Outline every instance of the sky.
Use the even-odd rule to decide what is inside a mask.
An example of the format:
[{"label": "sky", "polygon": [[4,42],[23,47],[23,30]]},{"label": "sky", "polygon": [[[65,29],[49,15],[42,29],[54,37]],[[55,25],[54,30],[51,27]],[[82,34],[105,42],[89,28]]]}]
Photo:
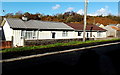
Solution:
[{"label": "sky", "polygon": [[[8,13],[15,13],[19,11],[23,13],[28,12],[33,14],[38,13],[39,13],[47,15],[53,15],[62,13],[70,11],[73,11],[79,14],[84,14],[84,2],[0,2],[1,8],[0,10],[5,10],[4,14],[2,11],[0,14],[0,15],[4,15]],[[92,16],[101,15],[101,14],[104,15],[112,14],[114,15],[118,15],[118,2],[89,2],[88,5],[88,10],[87,14]]]},{"label": "sky", "polygon": [[[83,2],[85,0],[0,0],[0,1],[5,2]],[[87,0],[90,2],[116,2],[120,1],[120,0]]]}]

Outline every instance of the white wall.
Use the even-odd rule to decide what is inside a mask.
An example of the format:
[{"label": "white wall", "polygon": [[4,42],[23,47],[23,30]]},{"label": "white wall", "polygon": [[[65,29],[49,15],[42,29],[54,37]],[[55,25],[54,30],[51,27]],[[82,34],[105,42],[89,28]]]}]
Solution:
[{"label": "white wall", "polygon": [[[54,39],[67,39],[75,37],[74,36],[74,31],[67,31],[67,36],[63,36],[63,31],[56,31],[56,38]],[[52,35],[51,34],[51,36],[52,36]]]},{"label": "white wall", "polygon": [[[37,39],[52,39],[52,32],[55,32],[55,38],[54,39],[66,39],[75,38],[83,38],[83,32],[81,32],[81,36],[78,36],[78,32],[72,31],[68,31],[67,33],[69,34],[66,36],[62,36],[63,32],[64,31],[39,31],[39,38]],[[92,31],[92,37],[90,37],[90,34],[91,32],[87,32],[86,31],[86,36],[87,38],[87,33],[88,33],[88,36],[89,38],[94,38],[95,35],[95,38],[102,38],[106,37],[106,32],[101,32],[101,36],[98,36],[97,30],[96,32],[93,32]]]},{"label": "white wall", "polygon": [[[83,38],[83,32],[81,32],[81,36],[78,36],[78,32],[72,31],[67,31],[67,36],[63,36],[63,31],[39,31],[35,31],[36,35],[36,38],[32,39],[25,39],[28,40],[42,39],[66,39],[79,38]],[[7,31],[6,33],[9,38],[11,38],[13,35],[13,44],[15,47],[18,46],[23,46],[23,38],[21,38],[21,34],[22,30],[10,30],[12,29],[8,27],[10,26],[8,25],[4,26],[9,28],[6,28],[8,29],[10,33],[9,34],[11,35],[8,35]],[[101,34],[103,35],[98,37],[97,34],[97,32],[92,32],[92,37],[91,38],[94,38],[95,35],[95,38],[102,38],[106,36],[106,32],[102,32]],[[52,38],[52,33],[54,32],[55,34],[55,38]],[[87,38],[87,33],[89,34],[88,37],[90,38],[90,32],[87,32],[86,31],[86,36]]]},{"label": "white wall", "polygon": [[106,32],[102,32],[102,34],[101,38],[106,38],[107,37],[107,33]]},{"label": "white wall", "polygon": [[[67,32],[68,35],[67,36],[63,36],[63,31],[39,31],[40,32],[36,31],[36,38],[33,39],[26,39],[26,40],[36,40],[36,39],[72,39],[72,38],[83,38],[83,32],[81,32],[81,36],[78,36],[78,32],[75,32],[75,31],[69,31]],[[23,39],[21,38],[21,30],[14,30],[14,35],[13,36],[14,36],[14,40],[13,41],[14,42],[14,46],[18,45],[17,46],[23,46]],[[101,34],[102,36],[100,36],[99,37],[97,36],[97,32],[92,32],[92,37],[90,37],[90,32],[86,32],[86,37],[87,37],[87,33],[89,34],[88,36],[89,38],[103,38],[103,37],[106,37],[106,32],[101,32]],[[55,33],[55,38],[52,38],[52,34],[53,32]],[[95,35],[93,36],[93,35]],[[95,37],[94,37],[95,36]]]},{"label": "white wall", "polygon": [[11,29],[10,27],[7,21],[6,21],[3,27],[4,32],[6,41],[12,41],[13,31],[12,27]]},{"label": "white wall", "polygon": [[[92,37],[93,39],[95,35],[95,38],[105,38],[106,36],[106,32],[100,32],[100,36],[98,36],[98,32],[96,31],[97,32],[92,32]],[[89,31],[89,33],[90,33],[90,32]]]},{"label": "white wall", "polygon": [[11,28],[10,27],[7,21],[6,21],[3,27],[4,32],[6,41],[12,41],[12,35],[13,37],[13,45],[14,47],[19,46],[23,46],[23,40],[21,38],[21,30],[14,30]]},{"label": "white wall", "polygon": [[52,33],[54,32],[55,34],[55,38],[54,39],[64,39],[73,38],[75,37],[75,34],[74,33],[76,32],[72,31],[68,31],[67,34],[69,35],[65,36],[62,36],[63,32],[64,31],[43,31],[39,31],[39,38],[37,39],[52,39]]},{"label": "white wall", "polygon": [[[91,34],[91,32],[86,32],[85,35],[85,37],[87,37],[87,33],[88,33],[88,38],[105,38],[106,36],[106,32],[101,32],[101,36],[98,36],[97,30],[96,32],[92,32],[92,37],[90,36]],[[81,36],[78,36],[78,32],[74,32],[73,35],[74,33],[74,37],[72,38],[83,38],[83,33],[82,31]]]},{"label": "white wall", "polygon": [[51,31],[39,31],[39,38],[37,39],[51,39],[52,38],[51,35]]},{"label": "white wall", "polygon": [[21,38],[21,30],[14,30],[13,33],[13,44],[15,47],[18,46],[23,46],[23,38]]}]

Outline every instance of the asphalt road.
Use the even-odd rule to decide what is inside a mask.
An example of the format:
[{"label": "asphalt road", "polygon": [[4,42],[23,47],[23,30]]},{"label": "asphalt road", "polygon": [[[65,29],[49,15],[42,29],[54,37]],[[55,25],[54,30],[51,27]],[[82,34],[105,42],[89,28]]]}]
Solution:
[{"label": "asphalt road", "polygon": [[23,75],[27,75],[31,74],[36,75],[51,74],[49,75],[55,74],[53,75],[62,74],[71,74],[76,75],[74,74],[85,75],[116,75],[120,75],[120,44],[116,44],[118,45],[113,45],[109,46],[101,47],[85,50],[79,51],[75,51],[66,53],[51,55],[41,57],[37,58],[22,60],[23,61],[18,61],[3,63],[3,71],[2,75],[19,75],[17,74]]}]

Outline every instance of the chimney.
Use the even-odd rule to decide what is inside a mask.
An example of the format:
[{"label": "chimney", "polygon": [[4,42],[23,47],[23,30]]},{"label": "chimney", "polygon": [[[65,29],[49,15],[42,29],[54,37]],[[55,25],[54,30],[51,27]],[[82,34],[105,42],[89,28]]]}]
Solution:
[{"label": "chimney", "polygon": [[23,21],[28,21],[28,20],[27,16],[23,15],[22,18]]}]

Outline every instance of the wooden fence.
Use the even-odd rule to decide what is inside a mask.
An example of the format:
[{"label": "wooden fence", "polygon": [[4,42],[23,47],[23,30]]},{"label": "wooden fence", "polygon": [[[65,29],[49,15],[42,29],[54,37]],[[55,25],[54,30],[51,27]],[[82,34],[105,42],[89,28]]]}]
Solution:
[{"label": "wooden fence", "polygon": [[10,41],[0,41],[0,49],[11,48],[12,48],[12,42]]}]

